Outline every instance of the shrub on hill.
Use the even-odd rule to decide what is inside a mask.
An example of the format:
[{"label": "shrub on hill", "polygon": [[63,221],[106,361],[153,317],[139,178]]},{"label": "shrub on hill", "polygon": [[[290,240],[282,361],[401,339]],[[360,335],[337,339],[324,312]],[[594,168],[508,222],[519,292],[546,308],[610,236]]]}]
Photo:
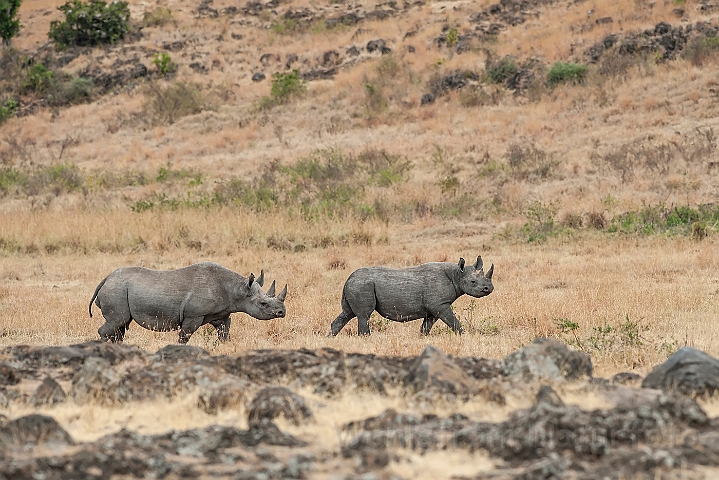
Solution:
[{"label": "shrub on hill", "polygon": [[556,62],[550,69],[547,76],[547,82],[550,86],[565,83],[580,83],[584,81],[588,66],[576,63],[572,63]]},{"label": "shrub on hill", "polygon": [[115,1],[109,4],[102,0],[91,0],[87,3],[83,3],[79,0],[72,0],[57,8],[65,14],[65,21],[52,21],[50,26],[49,37],[56,45],[59,50],[70,46],[94,46],[102,44],[111,44],[121,39],[128,29],[130,14],[127,2]]}]

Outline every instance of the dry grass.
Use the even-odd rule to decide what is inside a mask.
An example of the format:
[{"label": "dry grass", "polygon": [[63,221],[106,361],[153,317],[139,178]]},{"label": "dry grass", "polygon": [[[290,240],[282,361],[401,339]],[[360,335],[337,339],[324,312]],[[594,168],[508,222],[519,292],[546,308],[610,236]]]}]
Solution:
[{"label": "dry grass", "polygon": [[[465,225],[460,230],[440,222],[420,222],[400,230],[372,223],[360,227],[350,221],[313,224],[271,215],[265,218],[225,210],[208,214],[195,211],[162,214],[110,212],[100,215],[76,212],[66,217],[42,213],[4,215],[0,236],[23,244],[25,253],[6,255],[0,267],[4,288],[0,301],[1,344],[64,344],[97,338],[96,330],[102,322],[98,311],[92,320],[87,315],[87,305],[95,285],[114,268],[131,264],[160,269],[178,268],[202,260],[214,260],[245,275],[264,269],[269,278],[289,285],[287,318],[264,322],[235,313],[229,343],[220,345],[210,327],[199,330],[190,341],[217,354],[237,354],[249,349],[266,348],[332,347],[350,351],[394,355],[417,355],[429,343],[455,355],[500,358],[538,336],[556,336],[592,354],[598,375],[609,375],[626,369],[644,374],[685,343],[717,355],[717,331],[712,322],[719,311],[719,255],[714,237],[698,242],[686,239],[625,239],[586,235],[581,241],[555,240],[539,246],[507,243],[496,239],[481,224]],[[463,296],[454,306],[468,333],[457,337],[438,324],[428,338],[419,334],[419,322],[401,324],[374,318],[372,338],[356,337],[356,324],[350,324],[337,339],[326,338],[330,323],[339,312],[341,285],[352,270],[364,265],[408,266],[427,261],[456,261],[459,257],[472,258],[476,253],[495,265],[495,293],[477,301]],[[134,325],[125,340],[151,351],[176,341],[177,332],[152,333]],[[299,253],[270,248],[276,236],[309,246]],[[350,239],[348,244],[313,248],[313,234]],[[631,332],[597,338],[597,327],[630,328]],[[567,321],[578,323],[577,330],[562,332],[561,323]],[[351,242],[356,235],[370,239],[367,245]],[[606,348],[592,346],[598,341],[605,342]]]}]

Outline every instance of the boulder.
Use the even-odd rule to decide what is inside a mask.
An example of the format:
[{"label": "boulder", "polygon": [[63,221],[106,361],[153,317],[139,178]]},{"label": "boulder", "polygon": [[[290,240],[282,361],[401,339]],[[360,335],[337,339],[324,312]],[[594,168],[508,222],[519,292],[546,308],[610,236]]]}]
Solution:
[{"label": "boulder", "polygon": [[58,446],[65,446],[74,444],[73,440],[65,430],[51,417],[43,415],[31,414],[8,422],[0,428],[0,444],[6,448],[20,448],[28,446],[37,446],[41,445]]},{"label": "boulder", "polygon": [[67,399],[67,395],[59,384],[50,376],[46,376],[45,378],[32,395],[30,401],[35,407],[46,406],[53,406],[63,402]]},{"label": "boulder", "polygon": [[504,360],[504,375],[521,379],[523,381],[541,381],[546,380],[556,382],[561,382],[565,380],[578,380],[584,378],[591,378],[593,369],[591,359],[587,354],[569,349],[566,345],[554,339],[544,338],[537,338],[534,342],[508,355]]},{"label": "boulder", "polygon": [[675,391],[693,397],[709,397],[715,394],[719,388],[719,361],[705,353],[692,347],[682,347],[668,358],[665,362],[658,366],[642,381],[642,388],[652,388],[667,391]]},{"label": "boulder", "polygon": [[266,387],[259,392],[252,401],[248,417],[250,425],[257,423],[265,419],[273,420],[281,415],[288,421],[295,425],[299,425],[311,420],[313,416],[312,412],[306,404],[304,398],[284,387]]},{"label": "boulder", "polygon": [[405,377],[403,383],[413,394],[426,389],[433,389],[445,394],[468,395],[473,388],[474,380],[440,350],[429,344],[410,368],[408,373]]}]

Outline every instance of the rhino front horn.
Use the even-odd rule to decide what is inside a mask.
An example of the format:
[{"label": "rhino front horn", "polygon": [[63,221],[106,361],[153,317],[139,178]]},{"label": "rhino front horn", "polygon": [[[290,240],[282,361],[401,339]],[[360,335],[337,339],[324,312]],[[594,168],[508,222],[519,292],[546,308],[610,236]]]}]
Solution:
[{"label": "rhino front horn", "polygon": [[255,281],[255,277],[253,273],[251,273],[249,278],[248,281],[248,287],[251,287],[254,281]]},{"label": "rhino front horn", "polygon": [[257,282],[261,288],[264,284],[264,270],[261,270],[261,273],[257,280]]},{"label": "rhino front horn", "polygon": [[492,264],[489,270],[485,276],[487,279],[491,280],[493,272],[494,265]]},{"label": "rhino front horn", "polygon": [[273,281],[270,287],[267,292],[267,295],[272,297],[275,296],[275,287],[276,283],[273,279]]},{"label": "rhino front horn", "polygon": [[278,294],[276,298],[282,302],[285,300],[287,292],[287,285],[285,285],[284,289]]}]

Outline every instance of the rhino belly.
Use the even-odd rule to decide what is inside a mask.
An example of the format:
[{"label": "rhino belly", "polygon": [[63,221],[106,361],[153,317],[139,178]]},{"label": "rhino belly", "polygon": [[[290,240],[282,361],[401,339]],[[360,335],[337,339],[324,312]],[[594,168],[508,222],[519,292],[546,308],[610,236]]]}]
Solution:
[{"label": "rhino belly", "polygon": [[154,314],[150,314],[142,312],[133,315],[134,321],[144,328],[154,331],[170,331],[180,329],[179,320],[179,312],[174,316],[165,312],[154,312]]},{"label": "rhino belly", "polygon": [[383,317],[393,321],[404,322],[410,321],[422,318],[426,315],[426,311],[418,305],[413,305],[402,302],[377,302],[376,311]]}]

